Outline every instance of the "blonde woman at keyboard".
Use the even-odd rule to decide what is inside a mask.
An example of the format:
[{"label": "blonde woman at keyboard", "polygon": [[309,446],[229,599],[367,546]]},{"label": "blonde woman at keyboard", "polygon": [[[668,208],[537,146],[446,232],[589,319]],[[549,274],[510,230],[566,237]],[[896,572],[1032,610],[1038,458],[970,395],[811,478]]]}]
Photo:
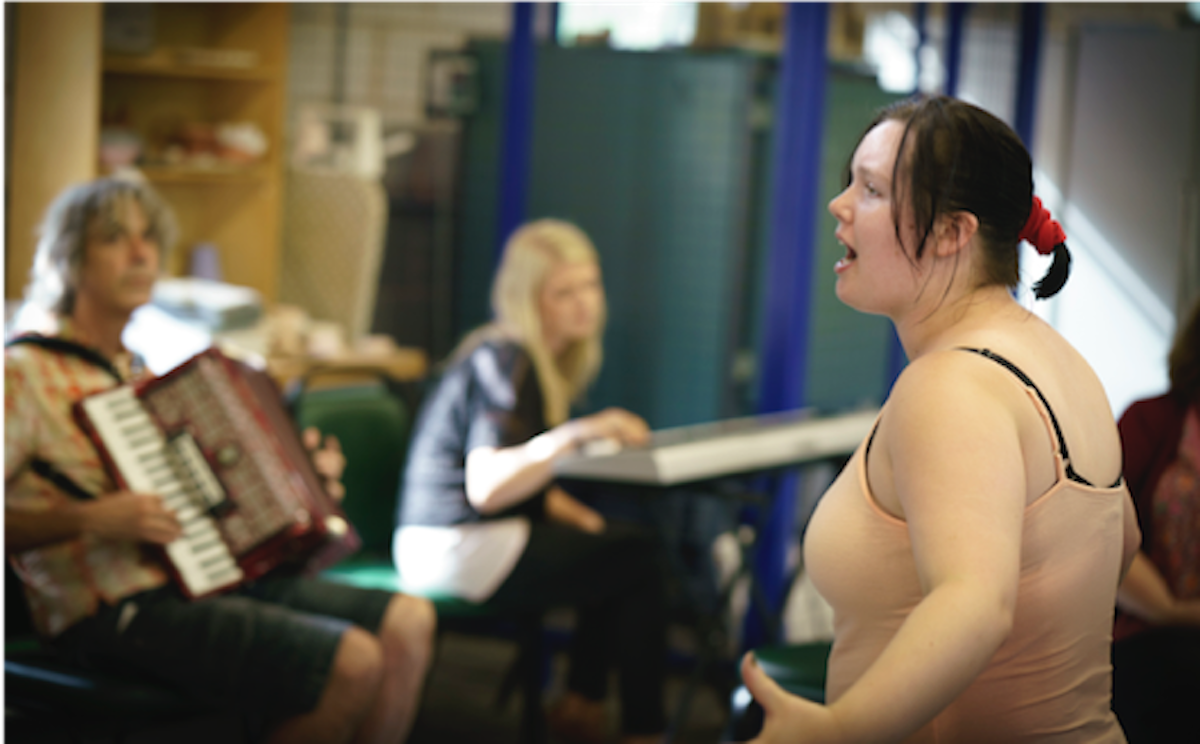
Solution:
[{"label": "blonde woman at keyboard", "polygon": [[663,578],[656,541],[631,525],[607,524],[601,515],[553,483],[554,459],[596,441],[643,444],[650,434],[643,419],[625,410],[609,409],[584,418],[568,419],[570,407],[599,372],[606,305],[596,251],[588,237],[573,224],[546,218],[521,227],[509,239],[491,291],[495,321],[469,334],[449,360],[426,398],[414,429],[402,486],[393,555],[405,585],[421,593],[451,595],[506,612],[570,605],[577,609],[566,695],[550,712],[550,728],[561,740],[604,742],[604,702],[610,667],[619,670],[622,734],[626,742],[656,741],[664,731],[665,616]]},{"label": "blonde woman at keyboard", "polygon": [[824,706],[787,693],[767,677],[749,654],[742,664],[746,684],[766,714],[759,742],[1123,742],[1125,737],[1110,708],[1110,651],[1116,590],[1136,551],[1140,533],[1121,471],[1121,445],[1106,392],[1088,363],[1057,332],[1014,299],[1021,239],[1054,259],[1047,275],[1034,289],[1038,298],[1053,295],[1066,280],[1069,259],[1063,231],[1033,195],[1031,158],[1014,131],[995,117],[960,100],[938,97],[903,101],[883,111],[860,141],[850,163],[848,187],[829,204],[845,254],[835,267],[837,297],[855,309],[892,319],[909,360],[882,409],[875,426],[818,506],[805,535],[805,564],[814,584],[835,610],[835,631]]}]

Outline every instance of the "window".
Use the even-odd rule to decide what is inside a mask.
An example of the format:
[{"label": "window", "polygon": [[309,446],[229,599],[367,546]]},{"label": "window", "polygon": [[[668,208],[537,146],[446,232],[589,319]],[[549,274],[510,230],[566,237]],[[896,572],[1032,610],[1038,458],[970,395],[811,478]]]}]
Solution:
[{"label": "window", "polygon": [[607,45],[615,49],[646,50],[681,47],[690,45],[696,33],[697,13],[696,3],[604,3],[564,2],[559,4],[559,11],[557,35],[559,43],[565,46],[585,44],[590,40],[606,40]]}]

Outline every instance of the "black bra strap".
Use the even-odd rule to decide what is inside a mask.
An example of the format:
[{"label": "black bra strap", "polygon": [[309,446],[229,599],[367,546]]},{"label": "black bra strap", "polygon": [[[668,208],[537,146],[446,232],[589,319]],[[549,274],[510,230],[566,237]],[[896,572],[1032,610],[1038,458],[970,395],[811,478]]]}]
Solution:
[{"label": "black bra strap", "polygon": [[102,369],[115,379],[118,384],[125,382],[111,362],[96,350],[68,340],[35,334],[20,335],[5,344],[6,348],[21,345],[33,345],[51,351],[80,358]]},{"label": "black bra strap", "polygon": [[[1005,358],[987,349],[982,349],[967,347],[957,347],[962,350],[978,354],[991,360],[1006,368],[1035,393],[1046,409],[1058,440],[1059,451],[1065,464],[1066,474],[1069,479],[1089,486],[1094,486],[1091,482],[1084,478],[1075,471],[1071,462],[1066,442],[1056,417],[1049,403],[1034,382],[1021,370],[1014,364]],[[1121,480],[1119,476],[1115,486],[1120,484]]]}]

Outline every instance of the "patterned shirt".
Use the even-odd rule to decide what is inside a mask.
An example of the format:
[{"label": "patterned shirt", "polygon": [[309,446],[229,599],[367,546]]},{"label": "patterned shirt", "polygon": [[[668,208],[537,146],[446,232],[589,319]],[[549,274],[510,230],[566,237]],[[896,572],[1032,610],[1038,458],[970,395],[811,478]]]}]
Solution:
[{"label": "patterned shirt", "polygon": [[[30,464],[36,457],[53,464],[58,470],[87,491],[102,499],[116,490],[89,437],[77,425],[72,414],[73,403],[87,396],[114,387],[112,375],[84,359],[29,345],[18,345],[5,350],[5,510],[47,511],[69,502],[71,497],[32,471]],[[166,584],[168,576],[161,560],[140,543],[86,535],[13,555],[10,560],[25,589],[36,629],[51,638],[96,612],[102,602],[112,604],[129,595]],[[111,362],[124,379],[134,377],[134,356],[124,350]],[[88,346],[93,346],[64,319],[54,336]]]}]

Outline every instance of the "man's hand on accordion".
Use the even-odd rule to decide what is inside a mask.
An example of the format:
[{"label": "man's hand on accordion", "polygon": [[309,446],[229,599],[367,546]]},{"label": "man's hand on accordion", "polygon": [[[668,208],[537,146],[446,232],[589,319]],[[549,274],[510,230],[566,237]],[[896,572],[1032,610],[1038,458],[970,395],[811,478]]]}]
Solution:
[{"label": "man's hand on accordion", "polygon": [[322,477],[326,490],[335,501],[341,501],[345,494],[345,489],[340,480],[346,464],[338,439],[334,435],[325,436],[323,444],[319,430],[314,427],[307,427],[303,433],[303,441],[310,454],[316,471]]},{"label": "man's hand on accordion", "polygon": [[146,542],[164,545],[172,542],[182,535],[182,528],[174,513],[169,510],[158,495],[118,491],[79,505],[84,512],[84,530],[101,537]]},{"label": "man's hand on accordion", "polygon": [[89,534],[106,539],[167,544],[182,536],[182,528],[174,514],[166,508],[158,495],[117,491],[92,499],[81,501],[64,497],[50,509],[29,510],[5,505],[5,549],[7,554],[15,554]]}]

